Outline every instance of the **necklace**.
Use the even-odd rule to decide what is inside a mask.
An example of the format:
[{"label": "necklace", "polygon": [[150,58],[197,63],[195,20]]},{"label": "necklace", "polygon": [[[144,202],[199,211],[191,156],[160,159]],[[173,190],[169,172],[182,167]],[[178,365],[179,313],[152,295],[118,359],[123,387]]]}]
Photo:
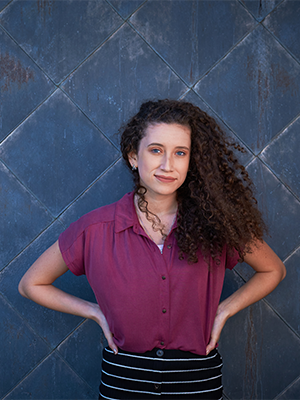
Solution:
[{"label": "necklace", "polygon": [[[139,213],[140,213],[140,210],[137,210],[137,215],[140,223],[145,232],[151,240],[155,243],[157,242],[155,241],[150,233],[143,222]],[[162,236],[162,239],[164,243],[166,237],[167,237],[171,230],[176,218],[177,212],[175,212],[175,214],[169,229],[166,235]]]}]

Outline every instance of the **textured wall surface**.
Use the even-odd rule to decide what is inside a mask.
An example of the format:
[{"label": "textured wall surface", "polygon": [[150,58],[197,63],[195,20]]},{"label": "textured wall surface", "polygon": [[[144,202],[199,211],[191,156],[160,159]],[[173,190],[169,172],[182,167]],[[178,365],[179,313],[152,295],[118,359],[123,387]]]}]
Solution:
[{"label": "textured wall surface", "polygon": [[[258,201],[270,228],[270,237],[265,238],[286,264],[288,273],[286,278],[272,294],[229,320],[224,330],[220,346],[224,359],[224,392],[227,399],[300,399],[300,391],[300,146],[300,2],[285,0],[196,1],[188,0],[0,0],[0,219],[0,399],[97,399],[100,375],[101,351],[105,343],[100,329],[94,322],[48,310],[22,298],[17,291],[17,284],[26,270],[71,222],[90,210],[118,199],[132,187],[131,178],[121,162],[116,133],[121,123],[136,111],[142,100],[156,97],[185,98],[197,104],[217,119],[226,132],[246,148],[242,161],[256,184]],[[93,295],[84,277],[77,278],[68,272],[56,284],[71,293],[93,301]],[[228,295],[251,276],[251,270],[245,263],[227,274],[223,296]]]}]

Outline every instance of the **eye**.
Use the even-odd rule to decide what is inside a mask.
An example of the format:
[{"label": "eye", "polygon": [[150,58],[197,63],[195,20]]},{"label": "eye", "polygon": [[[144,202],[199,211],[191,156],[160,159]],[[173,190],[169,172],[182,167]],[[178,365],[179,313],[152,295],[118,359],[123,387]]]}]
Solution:
[{"label": "eye", "polygon": [[186,152],[179,150],[181,151],[177,151],[176,154],[180,156],[185,156],[186,154]]},{"label": "eye", "polygon": [[149,151],[151,151],[151,153],[156,154],[160,154],[161,152],[162,151],[158,148],[153,148]]}]

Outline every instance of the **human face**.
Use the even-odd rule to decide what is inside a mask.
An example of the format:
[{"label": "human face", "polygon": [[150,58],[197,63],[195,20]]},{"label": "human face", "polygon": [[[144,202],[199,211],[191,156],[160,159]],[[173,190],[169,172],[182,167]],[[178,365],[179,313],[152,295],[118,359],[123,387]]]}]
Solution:
[{"label": "human face", "polygon": [[150,125],[146,130],[146,134],[140,142],[138,153],[131,154],[129,158],[132,165],[138,167],[141,185],[147,188],[147,196],[153,195],[158,196],[175,195],[177,190],[185,181],[189,166],[191,146],[191,132],[189,127],[173,123],[172,124],[160,123]]}]

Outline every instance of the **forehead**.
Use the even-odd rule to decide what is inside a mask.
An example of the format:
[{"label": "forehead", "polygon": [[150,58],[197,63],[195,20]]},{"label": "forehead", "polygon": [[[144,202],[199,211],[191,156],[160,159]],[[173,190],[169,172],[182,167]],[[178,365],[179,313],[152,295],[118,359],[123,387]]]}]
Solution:
[{"label": "forehead", "polygon": [[151,124],[147,127],[145,131],[145,135],[142,141],[146,142],[150,142],[154,141],[157,143],[172,142],[177,145],[189,146],[191,141],[191,129],[187,126],[174,123],[170,124],[162,123],[154,123],[156,124]]}]

